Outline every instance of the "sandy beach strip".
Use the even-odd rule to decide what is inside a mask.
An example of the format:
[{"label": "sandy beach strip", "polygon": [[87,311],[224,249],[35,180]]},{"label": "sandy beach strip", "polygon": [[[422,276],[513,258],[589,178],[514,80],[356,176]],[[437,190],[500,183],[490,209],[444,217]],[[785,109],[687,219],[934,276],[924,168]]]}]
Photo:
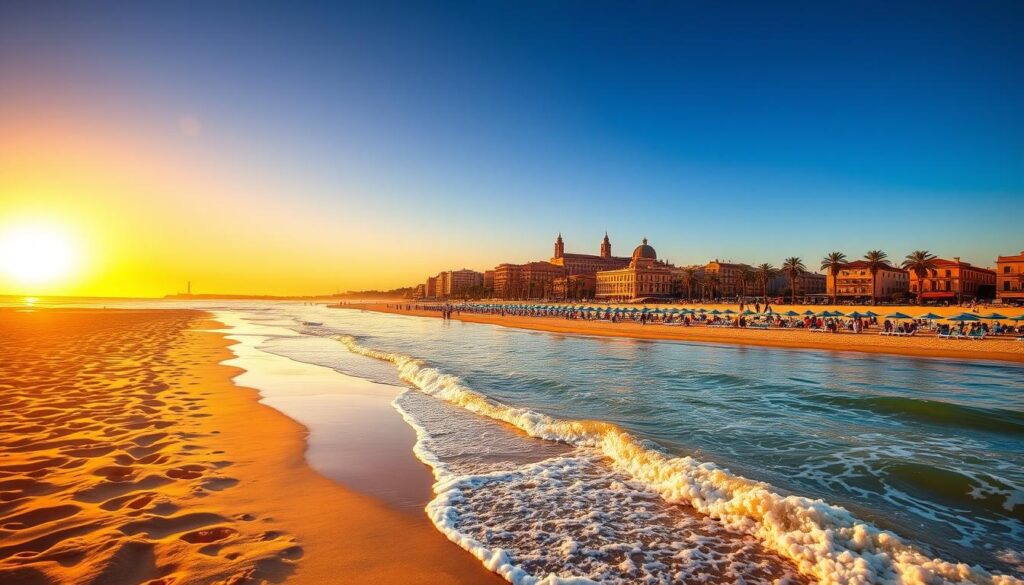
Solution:
[{"label": "sandy beach strip", "polygon": [[[842,332],[836,334],[813,332],[800,329],[776,329],[762,330],[696,325],[688,327],[628,322],[611,323],[606,321],[572,320],[556,317],[535,317],[466,313],[452,314],[454,320],[565,334],[570,334],[773,347],[792,349],[847,351],[920,357],[1003,361],[1024,363],[1024,344],[1011,337],[996,338],[990,337],[983,340],[948,340],[929,335],[909,337],[882,337],[874,330],[858,334]],[[409,303],[390,302],[343,305],[342,309],[357,310],[440,318],[440,312],[404,309]],[[875,312],[907,311],[907,307],[875,307]],[[941,308],[938,314],[952,314],[963,309]],[[800,313],[808,306],[788,307],[784,310],[793,309]],[[911,315],[927,312],[929,308],[918,308]],[[833,307],[816,306],[810,308],[819,311]],[[845,312],[852,311],[853,307],[837,307]],[[717,306],[703,305],[710,311]],[[721,309],[728,306],[717,305]]]},{"label": "sandy beach strip", "polygon": [[503,582],[422,519],[335,483],[313,470],[304,460],[306,428],[259,401],[258,393],[231,382],[241,370],[219,363],[233,357],[223,336],[207,330],[220,327],[199,311],[42,310],[27,312],[0,309],[0,551],[0,581],[5,584],[92,583],[168,585],[175,584],[290,582],[472,583]]}]

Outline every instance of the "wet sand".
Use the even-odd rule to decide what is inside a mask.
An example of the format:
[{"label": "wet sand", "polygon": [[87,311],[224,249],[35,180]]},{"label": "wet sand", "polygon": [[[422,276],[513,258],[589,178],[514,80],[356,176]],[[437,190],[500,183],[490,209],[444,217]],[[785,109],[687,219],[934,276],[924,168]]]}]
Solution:
[{"label": "wet sand", "polygon": [[223,336],[203,330],[219,327],[196,311],[4,310],[0,312],[0,480],[0,581],[5,584],[68,583],[144,583],[148,584],[298,582],[498,583],[502,581],[436,531],[421,515],[406,513],[329,480],[305,463],[307,428],[258,401],[259,395],[230,381],[241,370],[219,363],[233,357]]},{"label": "wet sand", "polygon": [[[849,351],[922,357],[1024,362],[1024,342],[1017,341],[1011,336],[978,340],[948,340],[925,334],[912,337],[891,337],[879,335],[876,329],[857,334],[843,332],[834,334],[814,332],[801,329],[780,329],[760,330],[696,325],[689,327],[629,322],[612,323],[605,321],[568,320],[557,317],[525,317],[519,316],[463,313],[451,315],[453,320],[559,333],[648,339],[748,345],[798,349]],[[403,305],[392,303],[366,303],[342,306],[341,309],[360,310],[438,318],[442,315],[438,311],[405,310]],[[907,311],[908,307],[874,307],[876,314],[902,311],[911,315],[922,314],[932,310],[939,314],[952,314],[964,311],[958,308],[915,307]],[[808,306],[787,306],[777,310],[783,312],[792,309],[802,313]],[[728,307],[724,305],[702,305],[709,310]],[[1008,311],[999,310],[1002,314],[1013,315],[1020,313],[1020,309]],[[820,306],[809,307],[816,311],[836,308]],[[844,306],[837,309],[848,312],[855,308]]]}]

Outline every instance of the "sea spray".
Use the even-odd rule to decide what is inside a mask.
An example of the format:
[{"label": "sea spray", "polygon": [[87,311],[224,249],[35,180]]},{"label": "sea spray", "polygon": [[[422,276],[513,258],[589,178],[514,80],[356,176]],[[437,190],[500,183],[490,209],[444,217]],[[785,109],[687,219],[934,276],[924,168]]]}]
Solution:
[{"label": "sea spray", "polygon": [[[413,357],[375,350],[361,345],[353,336],[340,336],[335,338],[355,353],[395,364],[401,378],[426,394],[452,403],[476,414],[512,424],[533,437],[579,446],[596,447],[619,468],[659,493],[666,501],[688,505],[728,527],[754,536],[779,555],[792,561],[802,573],[823,583],[991,583],[998,585],[1023,582],[1010,576],[992,574],[979,567],[935,559],[889,532],[857,519],[847,510],[818,500],[778,494],[769,485],[737,476],[711,463],[701,463],[689,457],[671,457],[645,444],[615,425],[594,421],[564,421],[527,409],[507,406],[467,387],[458,377],[442,372]],[[436,524],[450,537],[512,582],[535,583],[515,569],[499,551],[491,550],[441,526],[436,514],[453,514],[456,489],[439,483],[439,494],[428,510]]]}]

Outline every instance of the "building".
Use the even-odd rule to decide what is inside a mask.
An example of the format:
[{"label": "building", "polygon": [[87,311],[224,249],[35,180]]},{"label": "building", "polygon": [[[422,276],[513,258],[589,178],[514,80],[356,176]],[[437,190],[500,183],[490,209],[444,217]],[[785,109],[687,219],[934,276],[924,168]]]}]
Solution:
[{"label": "building", "polygon": [[594,274],[576,274],[557,278],[552,281],[552,295],[553,299],[566,300],[590,299],[595,298],[596,290],[596,273]]},{"label": "building", "polygon": [[635,249],[627,267],[613,270],[596,272],[596,298],[607,301],[628,301],[644,298],[668,298],[672,296],[673,290],[674,271],[671,265],[658,261],[654,248],[650,246],[645,238]]},{"label": "building", "polygon": [[495,270],[488,270],[483,273],[483,286],[488,295],[493,296],[494,294],[494,288]]},{"label": "building", "polygon": [[[795,279],[796,291],[796,296],[821,295],[825,295],[828,287],[826,275],[810,272],[804,272]],[[790,296],[791,283],[788,274],[780,271],[769,280],[768,289],[769,296]]]},{"label": "building", "polygon": [[[716,259],[707,264],[704,268],[705,279],[711,275],[717,276],[717,283],[712,293],[712,297],[734,297],[742,294],[746,295],[757,289],[754,281],[753,270],[747,265],[723,262]],[[749,270],[751,274],[745,285],[746,291],[742,290],[739,274],[744,269]]]},{"label": "building", "polygon": [[435,298],[437,295],[437,277],[428,277],[425,283],[424,288],[424,298]]},{"label": "building", "polygon": [[996,263],[996,296],[1002,303],[1015,304],[1024,304],[1024,250],[1019,255],[1011,256],[998,256]]},{"label": "building", "polygon": [[874,289],[872,291],[872,277],[866,261],[858,260],[844,265],[839,271],[834,284],[831,278],[827,279],[827,293],[832,296],[834,288],[836,298],[855,299],[891,299],[894,294],[906,294],[909,289],[909,276],[907,271],[886,264],[879,268],[875,278]]},{"label": "building", "polygon": [[525,264],[514,264],[504,263],[496,267],[494,271],[494,296],[503,299],[530,299],[551,297],[553,290],[553,280],[564,276],[564,269],[548,262],[530,262]]},{"label": "building", "polygon": [[554,248],[554,255],[548,262],[554,265],[561,267],[565,270],[566,276],[585,274],[593,275],[602,270],[612,270],[625,267],[629,265],[631,258],[625,257],[613,257],[611,243],[606,232],[600,247],[600,255],[565,253],[563,240],[561,234],[557,236]]},{"label": "building", "polygon": [[996,272],[986,268],[977,267],[962,261],[957,256],[952,260],[934,259],[934,268],[928,270],[922,279],[913,270],[909,271],[909,291],[924,301],[946,301],[954,303],[979,297],[993,298],[996,287]]},{"label": "building", "polygon": [[425,284],[421,283],[422,284],[417,284],[414,290],[413,297],[416,298],[425,298]]},{"label": "building", "polygon": [[450,298],[454,298],[461,297],[474,290],[478,292],[483,289],[484,273],[466,269],[460,270],[448,271],[444,273],[444,286],[443,295],[438,295]]}]

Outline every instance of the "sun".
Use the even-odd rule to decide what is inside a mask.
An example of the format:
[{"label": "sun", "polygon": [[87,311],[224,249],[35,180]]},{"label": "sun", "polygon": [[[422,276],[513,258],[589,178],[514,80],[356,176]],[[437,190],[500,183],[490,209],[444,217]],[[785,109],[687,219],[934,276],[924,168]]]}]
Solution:
[{"label": "sun", "polygon": [[64,231],[54,226],[43,224],[26,224],[7,227],[0,232],[0,269],[13,281],[27,285],[38,285],[51,283],[69,276],[76,264],[76,248],[70,236]]}]

